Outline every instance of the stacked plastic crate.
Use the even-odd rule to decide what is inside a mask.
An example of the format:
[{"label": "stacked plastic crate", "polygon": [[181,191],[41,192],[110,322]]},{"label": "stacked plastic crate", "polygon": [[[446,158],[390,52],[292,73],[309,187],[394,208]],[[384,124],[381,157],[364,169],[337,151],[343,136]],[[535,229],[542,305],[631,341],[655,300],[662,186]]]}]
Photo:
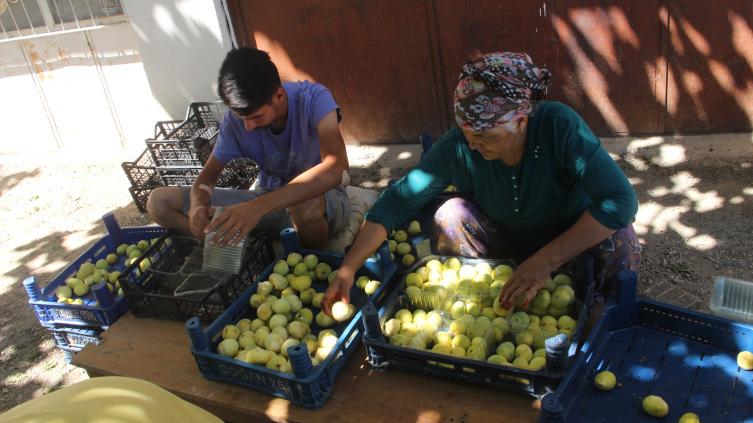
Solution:
[{"label": "stacked plastic crate", "polygon": [[[23,283],[29,297],[29,304],[43,327],[49,330],[58,347],[64,350],[67,362],[71,360],[74,353],[91,343],[98,344],[102,333],[129,309],[126,299],[113,282],[119,273],[125,269],[129,260],[128,254],[118,254],[118,247],[126,245],[125,251],[130,245],[133,250],[139,249],[139,255],[165,232],[163,228],[156,226],[121,228],[112,214],[109,213],[102,218],[109,233],[97,241],[49,282],[40,287],[35,277],[30,275]],[[85,277],[81,270],[83,266],[88,266],[88,273],[96,268],[95,272]],[[76,289],[75,284],[81,285],[85,283],[86,289]]]},{"label": "stacked plastic crate", "polygon": [[[191,186],[211,154],[219,134],[219,126],[226,109],[222,102],[196,102],[190,104],[185,121],[162,121],[155,124],[154,137],[146,140],[146,148],[135,162],[123,162],[122,167],[131,184],[129,191],[141,213],[146,212],[146,203],[151,192],[156,188],[164,186]],[[252,160],[236,159],[227,164],[216,183],[218,187],[247,188],[253,183],[258,173],[258,167]]]}]

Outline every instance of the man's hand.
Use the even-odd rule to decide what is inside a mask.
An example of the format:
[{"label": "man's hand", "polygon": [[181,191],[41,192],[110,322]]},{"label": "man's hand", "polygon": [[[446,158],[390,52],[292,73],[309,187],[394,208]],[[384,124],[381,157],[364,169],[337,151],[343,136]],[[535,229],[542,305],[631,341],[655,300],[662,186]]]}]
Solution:
[{"label": "man's hand", "polygon": [[204,230],[205,235],[216,230],[216,234],[213,239],[214,243],[222,245],[236,245],[242,240],[256,227],[261,219],[264,215],[254,203],[254,199],[253,200],[227,207],[217,218],[213,219],[209,225]]},{"label": "man's hand", "polygon": [[210,224],[212,211],[209,206],[201,205],[196,206],[192,206],[189,210],[188,216],[191,233],[198,239],[203,239],[205,235],[204,231],[208,224]]},{"label": "man's hand", "polygon": [[329,285],[324,296],[321,303],[322,309],[326,315],[332,317],[331,306],[338,301],[342,301],[346,304],[349,304],[350,290],[354,283],[354,275],[352,271],[341,267],[337,272],[335,277]]},{"label": "man's hand", "polygon": [[502,307],[509,308],[518,301],[518,299],[523,298],[522,304],[527,306],[537,293],[544,285],[550,276],[551,272],[555,270],[544,260],[539,259],[536,254],[525,261],[516,269],[511,278],[504,286],[500,294],[500,303]]}]

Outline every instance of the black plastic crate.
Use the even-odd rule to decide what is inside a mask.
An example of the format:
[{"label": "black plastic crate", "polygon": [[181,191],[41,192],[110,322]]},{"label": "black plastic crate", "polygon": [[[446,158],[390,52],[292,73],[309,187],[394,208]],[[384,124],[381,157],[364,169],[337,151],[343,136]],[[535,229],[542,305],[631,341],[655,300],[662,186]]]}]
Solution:
[{"label": "black plastic crate", "polygon": [[154,139],[164,139],[170,134],[176,130],[177,128],[183,121],[179,120],[172,120],[170,121],[159,121],[155,124],[154,131]]},{"label": "black plastic crate", "polygon": [[160,185],[155,186],[151,186],[143,188],[137,188],[133,187],[129,188],[129,192],[131,195],[138,209],[142,213],[146,213],[147,211],[146,207],[149,196],[153,190],[160,187]]},{"label": "black plastic crate", "polygon": [[201,166],[205,164],[211,154],[218,132],[214,130],[214,133],[207,134],[209,137],[199,136],[189,139],[146,140],[147,148],[154,161],[155,165],[158,169],[176,166]]},{"label": "black plastic crate", "polygon": [[[231,161],[227,164],[221,173],[216,183],[216,187],[228,188],[247,189],[256,179],[259,173],[259,167],[252,160],[239,158]],[[157,169],[163,186],[188,186],[192,185],[202,169],[202,166],[175,166],[173,167],[166,167]]]},{"label": "black plastic crate", "polygon": [[[372,305],[364,306],[362,313],[365,330],[364,339],[370,364],[374,369],[382,371],[391,368],[418,372],[470,383],[527,394],[539,398],[552,391],[565,376],[568,369],[576,359],[580,342],[584,335],[585,327],[593,302],[594,279],[593,274],[593,259],[589,254],[583,254],[577,258],[571,269],[559,269],[556,273],[566,273],[572,277],[576,300],[568,313],[578,323],[570,341],[563,335],[554,336],[546,340],[546,367],[539,370],[522,369],[515,367],[437,353],[429,350],[420,350],[391,344],[384,338],[382,328],[385,322],[394,316],[397,311],[402,308],[412,309],[415,304],[405,293],[406,283],[404,274],[402,281],[384,302],[383,306],[378,310]],[[511,260],[498,260],[474,259],[458,257],[465,264],[489,263],[492,267],[501,264],[507,264],[515,267]],[[424,258],[413,266],[410,272],[422,266],[431,258],[438,258],[444,262],[449,256],[433,256]]]},{"label": "black plastic crate", "polygon": [[143,188],[149,186],[157,186],[161,184],[161,179],[154,165],[151,155],[145,149],[138,158],[132,162],[123,162],[121,165],[125,173],[133,188]]},{"label": "black plastic crate", "polygon": [[146,140],[147,147],[157,167],[174,166],[200,166],[206,163],[219,133],[219,126],[225,110],[224,103],[192,103],[189,107],[186,119],[175,127],[175,122],[159,122],[155,128],[155,139]]},{"label": "black plastic crate", "polygon": [[167,167],[159,169],[158,173],[161,179],[161,184],[165,186],[191,186],[198,176],[203,166],[176,166],[174,167]]},{"label": "black plastic crate", "polygon": [[218,178],[217,186],[222,187],[227,187],[241,189],[248,189],[254,182],[258,176],[260,170],[258,165],[250,159],[240,158],[229,161]]},{"label": "black plastic crate", "polygon": [[221,101],[217,101],[215,102],[193,102],[188,105],[186,116],[186,120],[190,120],[194,119],[202,125],[205,126],[210,126],[214,125],[218,126],[227,110],[227,106]]},{"label": "black plastic crate", "polygon": [[[175,291],[181,275],[190,274],[202,266],[191,260],[201,248],[202,242],[192,238],[185,237],[171,231],[165,234],[120,274],[119,280],[130,309],[137,316],[184,321],[194,316],[198,317],[202,322],[209,323],[215,319],[239,296],[249,287],[275,257],[271,241],[268,236],[261,234],[250,237],[247,241],[244,260],[239,275],[226,274],[218,285],[199,297],[193,296],[176,296]],[[151,265],[141,264],[147,259],[151,261]]]}]

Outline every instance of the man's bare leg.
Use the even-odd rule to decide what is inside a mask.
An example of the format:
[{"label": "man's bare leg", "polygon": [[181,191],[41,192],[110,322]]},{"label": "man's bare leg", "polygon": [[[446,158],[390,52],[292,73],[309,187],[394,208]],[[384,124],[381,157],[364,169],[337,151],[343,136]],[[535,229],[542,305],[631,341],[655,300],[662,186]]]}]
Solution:
[{"label": "man's bare leg", "polygon": [[183,195],[182,190],[178,187],[161,187],[154,190],[150,195],[147,204],[147,210],[149,214],[155,222],[164,227],[176,230],[187,235],[191,235],[189,220],[187,216],[183,213]]},{"label": "man's bare leg", "polygon": [[288,208],[288,212],[299,237],[301,244],[304,248],[322,250],[326,245],[326,241],[329,235],[329,226],[325,214],[325,202],[324,195],[313,199],[308,200]]}]

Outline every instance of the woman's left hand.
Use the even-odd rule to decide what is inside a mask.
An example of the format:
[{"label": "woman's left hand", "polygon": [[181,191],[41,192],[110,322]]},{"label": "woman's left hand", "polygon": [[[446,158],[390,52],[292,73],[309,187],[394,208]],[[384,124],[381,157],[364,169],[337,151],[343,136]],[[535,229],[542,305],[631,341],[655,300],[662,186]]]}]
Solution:
[{"label": "woman's left hand", "polygon": [[555,270],[547,261],[539,258],[536,253],[525,261],[517,268],[508,282],[504,285],[503,289],[500,293],[500,304],[504,307],[509,309],[512,305],[517,303],[518,299],[523,298],[522,304],[527,306],[537,293],[544,285],[550,276],[551,272]]}]

